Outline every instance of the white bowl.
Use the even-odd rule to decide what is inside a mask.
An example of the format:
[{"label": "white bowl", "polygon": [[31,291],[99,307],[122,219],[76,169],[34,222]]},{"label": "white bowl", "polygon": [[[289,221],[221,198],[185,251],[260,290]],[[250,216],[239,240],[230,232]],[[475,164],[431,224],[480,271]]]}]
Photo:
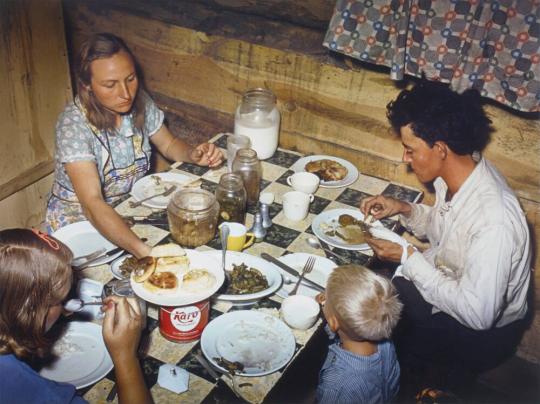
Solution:
[{"label": "white bowl", "polygon": [[317,319],[320,309],[319,305],[316,300],[312,297],[301,295],[295,295],[285,298],[281,306],[281,316],[286,323],[291,327],[296,329],[305,330],[313,326]]}]

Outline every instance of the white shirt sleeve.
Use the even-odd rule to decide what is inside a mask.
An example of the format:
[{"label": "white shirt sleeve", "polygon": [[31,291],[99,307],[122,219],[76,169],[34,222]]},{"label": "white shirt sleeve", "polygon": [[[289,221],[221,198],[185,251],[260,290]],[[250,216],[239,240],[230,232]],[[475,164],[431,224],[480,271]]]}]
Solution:
[{"label": "white shirt sleeve", "polygon": [[470,245],[466,248],[465,266],[461,278],[457,279],[450,276],[428,262],[421,253],[416,252],[410,256],[403,266],[402,271],[405,276],[413,282],[426,301],[446,313],[450,315],[466,326],[478,330],[484,330],[493,327],[505,306],[506,289],[508,284],[512,265],[512,249],[514,244],[511,239],[512,231],[499,224],[481,230],[471,237]]},{"label": "white shirt sleeve", "polygon": [[399,215],[399,219],[401,223],[406,229],[410,231],[419,239],[426,239],[427,228],[430,221],[429,218],[434,207],[428,205],[422,204],[411,204],[411,214],[407,217],[403,215]]}]

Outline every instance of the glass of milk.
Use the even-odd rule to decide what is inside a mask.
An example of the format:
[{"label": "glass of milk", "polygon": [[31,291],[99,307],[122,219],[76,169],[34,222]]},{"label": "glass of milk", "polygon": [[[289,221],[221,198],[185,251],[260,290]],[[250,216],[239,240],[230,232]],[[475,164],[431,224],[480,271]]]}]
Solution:
[{"label": "glass of milk", "polygon": [[276,97],[269,89],[257,88],[246,91],[243,95],[242,100],[236,111],[234,133],[237,135],[243,135],[248,137],[251,142],[251,148],[257,152],[259,159],[263,160],[271,157],[277,149],[279,136],[280,114],[276,105]]}]

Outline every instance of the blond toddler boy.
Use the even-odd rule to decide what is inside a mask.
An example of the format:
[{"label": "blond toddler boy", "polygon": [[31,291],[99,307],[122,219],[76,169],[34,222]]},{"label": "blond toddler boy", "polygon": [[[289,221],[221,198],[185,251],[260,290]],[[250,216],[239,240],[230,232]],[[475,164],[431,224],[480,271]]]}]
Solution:
[{"label": "blond toddler boy", "polygon": [[396,395],[399,389],[400,369],[393,344],[389,339],[393,330],[399,319],[402,306],[390,281],[366,268],[358,265],[345,265],[335,269],[328,279],[326,291],[318,296],[318,300],[323,306],[323,312],[327,322],[327,330],[332,341],[329,347],[328,355],[320,372],[316,397],[317,403],[385,403],[391,401]]}]

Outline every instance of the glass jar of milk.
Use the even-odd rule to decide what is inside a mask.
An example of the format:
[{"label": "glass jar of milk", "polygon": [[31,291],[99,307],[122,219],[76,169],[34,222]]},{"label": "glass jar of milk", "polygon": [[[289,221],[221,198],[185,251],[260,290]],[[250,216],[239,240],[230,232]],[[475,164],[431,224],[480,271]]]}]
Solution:
[{"label": "glass jar of milk", "polygon": [[261,88],[257,88],[246,91],[243,95],[242,100],[236,111],[234,133],[238,135],[244,135],[250,138],[251,144],[251,148],[257,152],[259,159],[263,160],[271,157],[277,149],[280,123],[280,114],[276,106],[276,96],[269,90]]}]

